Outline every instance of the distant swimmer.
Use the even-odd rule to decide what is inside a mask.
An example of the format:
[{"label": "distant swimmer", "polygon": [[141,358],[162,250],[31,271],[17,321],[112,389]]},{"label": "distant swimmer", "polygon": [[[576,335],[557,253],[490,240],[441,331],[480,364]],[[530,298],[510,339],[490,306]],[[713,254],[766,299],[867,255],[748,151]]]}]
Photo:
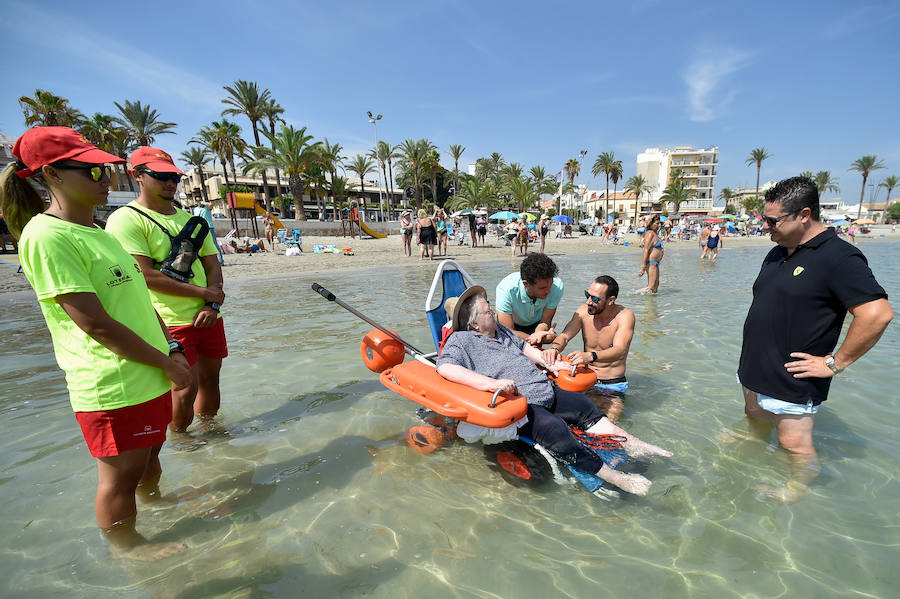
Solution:
[{"label": "distant swimmer", "polygon": [[585,292],[586,302],[578,307],[568,324],[543,354],[544,360],[549,363],[553,363],[571,340],[581,331],[584,351],[573,351],[566,356],[572,364],[587,364],[598,377],[594,393],[588,395],[595,399],[595,395],[604,396],[604,407],[610,420],[617,421],[622,409],[622,398],[628,389],[626,374],[626,362],[635,327],[635,316],[631,310],[616,303],[619,287],[616,281],[607,274],[596,278]]},{"label": "distant swimmer", "polygon": [[643,237],[643,242],[642,265],[638,277],[643,276],[646,272],[648,279],[648,285],[637,292],[639,293],[656,293],[658,290],[660,274],[659,266],[664,254],[663,243],[659,233],[661,223],[659,215],[653,215],[647,225],[647,229]]}]

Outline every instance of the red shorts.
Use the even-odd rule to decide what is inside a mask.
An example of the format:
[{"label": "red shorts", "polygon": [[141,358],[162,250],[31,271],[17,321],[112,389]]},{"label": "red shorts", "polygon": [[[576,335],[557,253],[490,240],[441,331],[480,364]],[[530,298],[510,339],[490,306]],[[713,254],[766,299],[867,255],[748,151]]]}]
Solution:
[{"label": "red shorts", "polygon": [[172,405],[171,394],[168,390],[163,395],[143,403],[118,409],[92,412],[75,412],[75,416],[80,425],[91,455],[98,458],[116,456],[130,450],[161,445],[166,439],[166,429],[172,418]]},{"label": "red shorts", "polygon": [[198,354],[209,358],[220,359],[227,357],[228,353],[223,321],[222,317],[217,319],[216,323],[213,327],[205,328],[197,328],[192,325],[172,326],[167,328],[174,338],[184,345],[186,359],[190,365],[194,365],[197,361]]}]

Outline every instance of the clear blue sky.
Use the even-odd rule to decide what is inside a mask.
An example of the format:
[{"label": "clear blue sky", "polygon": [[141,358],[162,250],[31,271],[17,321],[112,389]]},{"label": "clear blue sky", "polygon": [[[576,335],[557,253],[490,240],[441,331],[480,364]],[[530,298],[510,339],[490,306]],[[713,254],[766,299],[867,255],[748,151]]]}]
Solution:
[{"label": "clear blue sky", "polygon": [[[0,35],[7,70],[0,100],[0,132],[17,137],[25,128],[17,99],[41,87],[69,99],[82,113],[116,113],[112,101],[141,100],[159,110],[163,119],[178,123],[177,135],[159,137],[156,144],[178,155],[198,129],[221,115],[222,85],[246,78],[270,89],[291,123],[344,145],[349,156],[373,146],[373,131],[365,116],[367,109],[383,114],[378,137],[391,143],[424,136],[440,147],[444,166],[452,168],[447,148],[453,142],[467,147],[464,163],[495,151],[527,168],[538,163],[554,174],[583,148],[589,152],[581,180],[599,189],[589,172],[595,155],[610,150],[623,162],[626,179],[635,173],[637,153],[646,147],[686,145],[720,147],[719,188],[755,185],[755,168],[743,163],[752,148],[765,147],[773,156],[763,164],[762,180],[783,178],[807,170],[829,170],[838,178],[843,199],[856,203],[862,178],[847,167],[863,154],[876,154],[888,166],[869,177],[876,184],[889,174],[900,174],[900,47],[897,43],[900,3],[893,1],[714,2],[678,3],[650,0],[623,2],[434,2],[422,1],[306,3],[284,2],[157,2],[140,5],[118,2],[76,3],[6,0]],[[238,117],[248,139],[252,137],[247,120]]]}]

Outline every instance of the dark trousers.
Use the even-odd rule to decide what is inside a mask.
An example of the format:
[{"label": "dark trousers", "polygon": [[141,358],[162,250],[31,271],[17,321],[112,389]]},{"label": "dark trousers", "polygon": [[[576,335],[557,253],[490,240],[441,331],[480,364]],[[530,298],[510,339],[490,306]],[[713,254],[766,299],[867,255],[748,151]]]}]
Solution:
[{"label": "dark trousers", "polygon": [[554,385],[555,395],[553,404],[549,407],[528,405],[527,414],[529,420],[527,424],[519,429],[520,435],[530,438],[548,450],[554,457],[583,471],[593,474],[599,471],[603,465],[601,458],[584,446],[573,436],[568,427],[572,425],[585,431],[605,416],[586,395],[563,390]]}]

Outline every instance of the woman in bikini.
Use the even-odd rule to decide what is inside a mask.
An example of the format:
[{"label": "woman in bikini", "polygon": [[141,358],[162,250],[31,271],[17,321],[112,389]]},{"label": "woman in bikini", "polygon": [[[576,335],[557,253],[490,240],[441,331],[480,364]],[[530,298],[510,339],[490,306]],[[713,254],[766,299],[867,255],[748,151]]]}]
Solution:
[{"label": "woman in bikini", "polygon": [[639,293],[656,293],[658,290],[660,274],[659,267],[661,261],[664,253],[662,240],[659,235],[660,223],[659,215],[654,215],[650,220],[643,238],[642,266],[639,272],[639,278],[646,273],[648,277],[648,285],[637,292]]},{"label": "woman in bikini", "polygon": [[400,229],[403,245],[404,256],[412,257],[411,247],[414,225],[411,218],[411,212],[408,210],[404,210],[400,218]]},{"label": "woman in bikini", "polygon": [[420,246],[420,260],[423,260],[426,253],[429,255],[430,260],[434,260],[434,247],[437,241],[436,229],[433,220],[428,217],[425,209],[419,209],[417,215],[416,228],[418,232],[418,239]]}]

